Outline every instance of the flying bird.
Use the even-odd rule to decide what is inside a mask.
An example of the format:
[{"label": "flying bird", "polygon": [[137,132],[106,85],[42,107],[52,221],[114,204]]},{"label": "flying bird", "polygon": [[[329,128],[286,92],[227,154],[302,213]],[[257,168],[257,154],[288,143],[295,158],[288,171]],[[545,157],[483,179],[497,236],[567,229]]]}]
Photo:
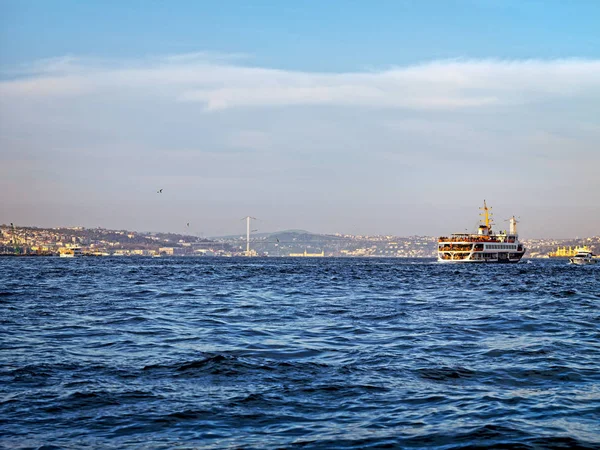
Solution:
[{"label": "flying bird", "polygon": [[160,193],[158,194],[162,193],[163,189],[162,188],[158,190],[157,193]]},{"label": "flying bird", "polygon": [[187,227],[189,227],[190,223],[189,225],[189,221],[187,224]]}]

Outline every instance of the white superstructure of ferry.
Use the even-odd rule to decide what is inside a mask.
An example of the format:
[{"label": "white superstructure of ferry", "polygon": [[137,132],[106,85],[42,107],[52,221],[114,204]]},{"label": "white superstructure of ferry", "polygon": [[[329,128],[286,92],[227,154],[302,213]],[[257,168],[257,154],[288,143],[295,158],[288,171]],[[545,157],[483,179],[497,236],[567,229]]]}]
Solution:
[{"label": "white superstructure of ferry", "polygon": [[479,226],[476,234],[462,233],[455,233],[447,237],[438,237],[438,262],[445,262],[501,263],[514,263],[519,262],[525,253],[526,249],[518,240],[517,221],[513,215],[510,220],[510,232],[502,231],[497,233],[493,233],[490,218],[491,214],[484,199],[483,214],[483,223]]}]

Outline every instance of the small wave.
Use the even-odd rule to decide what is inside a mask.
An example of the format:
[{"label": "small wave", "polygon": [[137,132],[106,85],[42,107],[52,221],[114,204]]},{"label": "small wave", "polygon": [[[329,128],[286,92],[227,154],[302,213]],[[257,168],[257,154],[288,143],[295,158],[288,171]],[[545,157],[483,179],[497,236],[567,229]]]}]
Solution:
[{"label": "small wave", "polygon": [[439,367],[437,368],[425,368],[417,369],[417,372],[421,378],[437,381],[446,381],[464,379],[472,378],[476,376],[476,372],[472,370],[462,367]]},{"label": "small wave", "polygon": [[551,292],[551,295],[558,298],[568,298],[576,296],[578,293],[576,290],[568,289],[566,290]]},{"label": "small wave", "polygon": [[580,382],[588,380],[596,380],[600,379],[600,375],[595,368],[585,369],[580,368],[578,369],[561,366],[551,366],[546,368],[532,369],[512,368],[505,371],[506,375],[518,381],[527,382],[528,384],[535,383],[545,383],[549,381],[572,382]]},{"label": "small wave", "polygon": [[215,355],[204,359],[190,362],[182,364],[175,369],[180,372],[185,371],[196,369],[200,369],[204,368],[209,365],[217,366],[221,365],[225,362],[235,361],[235,357],[229,357],[222,355]]},{"label": "small wave", "polygon": [[189,409],[187,410],[179,411],[171,413],[157,417],[152,420],[154,423],[161,424],[172,424],[179,423],[187,421],[201,421],[209,419],[214,419],[215,411],[205,410],[193,410]]},{"label": "small wave", "polygon": [[143,316],[141,316],[137,315],[137,316],[126,317],[110,319],[105,322],[108,325],[119,325],[133,323],[140,323],[147,322],[150,320],[149,319]]},{"label": "small wave", "polygon": [[387,387],[372,385],[364,385],[342,384],[328,384],[324,385],[320,385],[305,387],[301,389],[302,392],[307,393],[333,392],[344,393],[351,395],[357,395],[363,393],[377,393],[375,392],[383,393],[391,391]]},{"label": "small wave", "polygon": [[235,356],[216,354],[201,359],[184,362],[177,362],[169,364],[157,364],[145,366],[142,371],[167,370],[177,374],[183,374],[195,372],[208,372],[214,374],[231,374],[238,373],[243,369],[258,367],[241,360]]},{"label": "small wave", "polygon": [[551,349],[544,348],[534,349],[521,349],[502,348],[498,349],[491,349],[483,353],[484,356],[489,357],[495,358],[500,357],[505,357],[514,358],[526,356],[543,356],[552,353]]},{"label": "small wave", "polygon": [[265,395],[260,393],[251,393],[251,394],[238,397],[231,399],[229,403],[230,406],[240,405],[253,403],[266,403],[269,401]]},{"label": "small wave", "polygon": [[128,403],[147,402],[162,398],[150,392],[138,390],[128,391],[110,391],[100,390],[98,391],[76,391],[61,398],[54,400],[52,404],[45,407],[46,412],[53,413],[65,411],[102,408],[108,406],[116,406]]}]

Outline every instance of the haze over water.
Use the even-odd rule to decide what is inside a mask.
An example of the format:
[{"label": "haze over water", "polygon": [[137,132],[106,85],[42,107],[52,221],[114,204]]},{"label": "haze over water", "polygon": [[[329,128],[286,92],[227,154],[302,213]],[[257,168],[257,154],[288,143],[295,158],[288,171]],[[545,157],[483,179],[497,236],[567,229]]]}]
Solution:
[{"label": "haze over water", "polygon": [[597,266],[574,267],[561,260],[540,260],[514,265],[446,265],[427,260],[379,259],[283,259],[140,258],[0,258],[0,446],[11,448],[190,448],[459,448],[464,445],[485,448],[600,448],[600,314],[600,271]]}]

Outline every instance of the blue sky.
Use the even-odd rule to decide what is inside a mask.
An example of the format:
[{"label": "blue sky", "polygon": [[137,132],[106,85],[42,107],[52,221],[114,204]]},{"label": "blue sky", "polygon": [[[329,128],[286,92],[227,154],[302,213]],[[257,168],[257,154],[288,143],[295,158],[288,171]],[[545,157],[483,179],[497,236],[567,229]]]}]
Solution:
[{"label": "blue sky", "polygon": [[225,53],[245,53],[253,56],[254,64],[285,69],[343,71],[412,63],[445,58],[535,58],[598,57],[600,53],[600,34],[598,30],[600,3],[594,0],[498,1],[441,1],[355,1],[347,0],[288,2],[264,1],[121,1],[117,0],[93,1],[2,0],[0,62],[10,64],[65,55],[80,55],[112,58],[187,53],[202,50]]},{"label": "blue sky", "polygon": [[[300,227],[319,232],[403,234],[440,234],[472,227],[477,220],[477,207],[485,197],[502,216],[521,215],[523,233],[531,237],[591,235],[600,232],[600,208],[596,199],[600,186],[600,106],[600,1],[307,1],[303,2],[187,1],[0,1],[0,221],[34,225],[78,225],[182,232],[187,221],[206,236],[243,231],[238,218],[248,214],[262,218],[263,231]],[[165,188],[163,197],[153,195],[159,186]]]}]

